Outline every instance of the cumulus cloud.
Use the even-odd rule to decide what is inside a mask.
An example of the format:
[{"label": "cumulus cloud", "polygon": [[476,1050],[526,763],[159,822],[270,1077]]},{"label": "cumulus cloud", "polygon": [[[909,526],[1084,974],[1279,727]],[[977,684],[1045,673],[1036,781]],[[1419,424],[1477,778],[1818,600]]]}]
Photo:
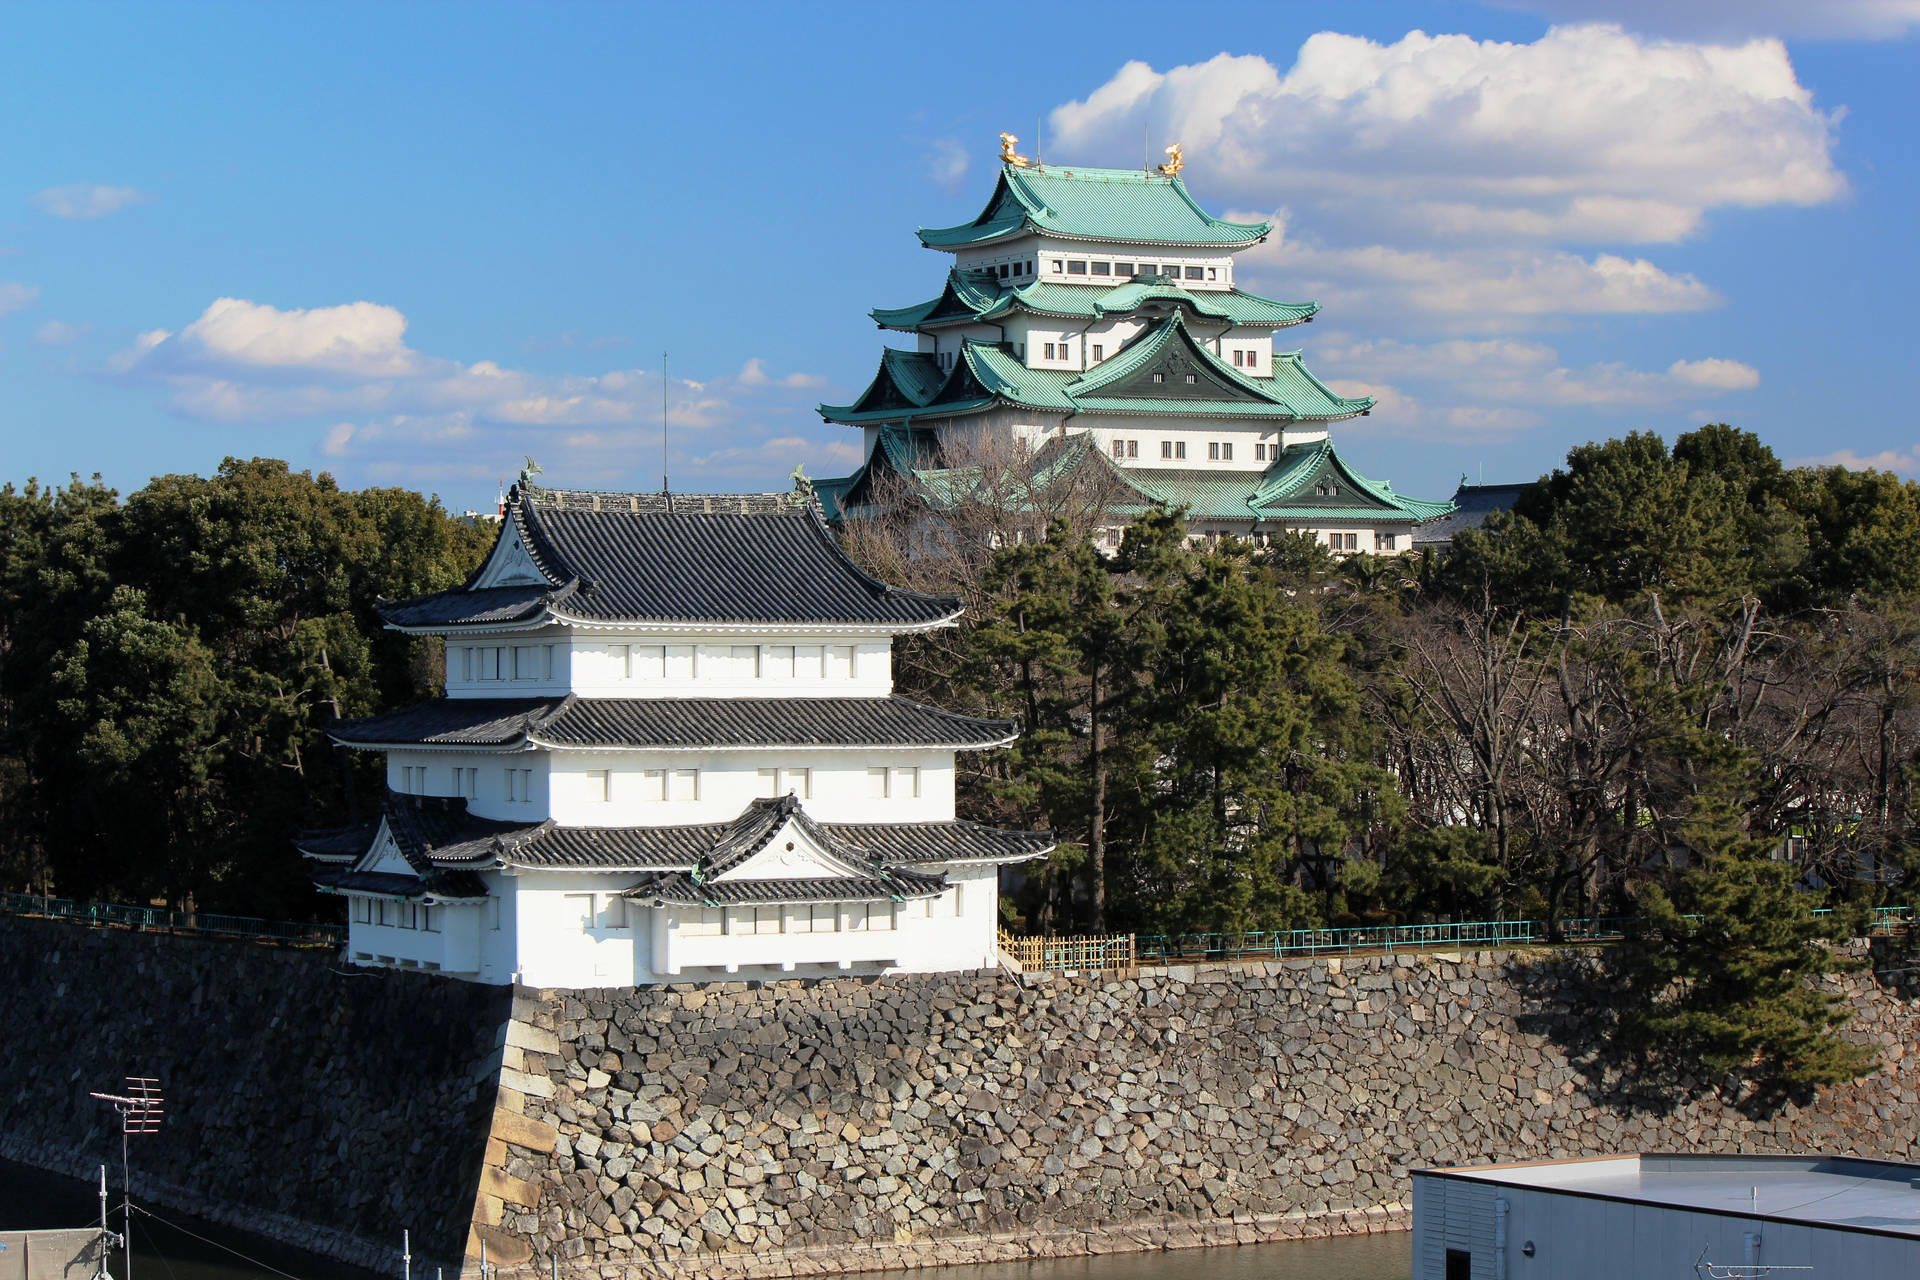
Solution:
[{"label": "cumulus cloud", "polygon": [[1607,24],[1555,28],[1528,45],[1414,31],[1392,45],[1328,31],[1308,37],[1285,73],[1262,57],[1229,54],[1163,71],[1132,61],[1085,98],[1053,110],[1049,147],[1091,157],[1136,155],[1142,130],[1186,143],[1190,163],[1208,185],[1256,208],[1309,205],[1337,211],[1349,225],[1424,237],[1520,237],[1592,243],[1667,242],[1691,233],[1712,208],[1818,204],[1839,197],[1847,187],[1830,154],[1838,115],[1817,109],[1778,39],[1709,46],[1644,38]]},{"label": "cumulus cloud", "polygon": [[40,290],[37,286],[30,286],[15,282],[0,281],[0,315],[30,307],[39,298]]},{"label": "cumulus cloud", "polygon": [[[108,371],[125,382],[163,387],[175,412],[190,419],[212,423],[312,424],[316,450],[364,479],[438,486],[508,468],[522,453],[535,453],[557,478],[568,472],[572,483],[653,483],[658,476],[662,390],[659,372],[627,368],[575,374],[541,374],[484,360],[469,363],[421,352],[406,343],[407,317],[395,307],[369,301],[291,310],[243,299],[220,298],[179,330],[151,329],[108,360]],[[763,359],[752,358],[736,373],[703,380],[674,379],[668,384],[675,477],[722,476],[727,484],[779,482],[795,463],[819,454],[794,428],[805,427],[834,438],[810,410],[823,379],[803,372],[769,372]]]},{"label": "cumulus cloud", "polygon": [[153,201],[156,197],[132,187],[89,183],[80,183],[46,188],[34,194],[33,203],[44,212],[65,219],[90,219],[103,217],[135,205]]},{"label": "cumulus cloud", "polygon": [[1524,339],[1452,340],[1424,343],[1333,334],[1316,347],[1316,360],[1330,384],[1342,395],[1369,394],[1381,400],[1369,422],[1377,432],[1407,434],[1441,427],[1476,436],[1507,435],[1545,425],[1549,410],[1671,409],[1700,401],[1701,393],[1720,394],[1750,390],[1761,381],[1757,369],[1724,357],[1675,361],[1664,370],[1639,370],[1621,362],[1600,362],[1577,366],[1566,363],[1552,345]]},{"label": "cumulus cloud", "polygon": [[1616,21],[1634,30],[1679,36],[1723,39],[1751,35],[1884,39],[1903,37],[1920,27],[1920,0],[1690,0],[1687,4],[1666,0],[1490,0],[1499,7],[1537,14],[1555,22]]}]

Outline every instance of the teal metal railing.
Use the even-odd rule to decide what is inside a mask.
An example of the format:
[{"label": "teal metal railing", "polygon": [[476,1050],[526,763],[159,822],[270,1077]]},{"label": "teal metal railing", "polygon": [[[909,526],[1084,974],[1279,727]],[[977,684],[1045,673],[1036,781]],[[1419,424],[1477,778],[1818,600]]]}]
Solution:
[{"label": "teal metal railing", "polygon": [[[1231,959],[1275,959],[1288,957],[1440,949],[1478,949],[1544,944],[1550,940],[1548,923],[1533,919],[1256,932],[1136,936],[1137,964],[1160,965]],[[1638,917],[1570,918],[1559,923],[1559,940],[1573,942],[1618,940],[1633,933],[1640,922]],[[1907,908],[1875,908],[1869,930],[1876,937],[1911,927],[1913,913]],[[1831,914],[1823,908],[1816,915]]]},{"label": "teal metal railing", "polygon": [[146,931],[242,939],[288,945],[338,945],[346,941],[347,929],[342,924],[283,922],[219,913],[178,911],[158,907],[86,902],[30,894],[0,893],[0,913],[54,919],[95,926],[116,926]]}]

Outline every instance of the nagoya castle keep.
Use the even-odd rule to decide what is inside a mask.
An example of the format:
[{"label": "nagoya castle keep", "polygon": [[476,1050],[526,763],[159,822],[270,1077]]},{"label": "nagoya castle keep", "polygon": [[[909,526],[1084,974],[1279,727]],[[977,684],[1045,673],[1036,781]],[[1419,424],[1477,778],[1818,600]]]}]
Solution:
[{"label": "nagoya castle keep", "polygon": [[659,982],[991,968],[997,963],[998,867],[1047,854],[1051,837],[954,820],[955,753],[1008,746],[1016,726],[942,711],[892,695],[892,637],[953,625],[958,601],[896,589],[867,576],[843,554],[810,492],[722,496],[572,492],[535,487],[526,472],[509,494],[498,540],[484,565],[461,588],[381,606],[390,628],[444,639],[446,697],[370,718],[335,722],[335,742],[385,755],[386,797],[376,822],[301,836],[317,885],[348,900],[350,961],[542,987],[611,987]]},{"label": "nagoya castle keep", "polygon": [[1180,178],[1180,149],[1153,171],[1043,165],[1016,154],[1012,135],[1002,135],[1001,166],[993,192],[979,216],[959,226],[919,230],[921,244],[954,257],[939,296],[917,305],[871,311],[879,327],[914,336],[914,349],[886,348],[871,384],[850,404],[820,407],[826,420],[863,429],[865,462],[852,476],[817,483],[832,516],[871,515],[907,497],[937,510],[992,488],[1010,465],[1027,468],[1026,483],[1091,466],[1107,471],[1118,523],[1154,504],[1187,508],[1190,532],[1265,541],[1275,533],[1305,531],[1336,553],[1408,551],[1416,524],[1449,513],[1452,504],[1411,499],[1355,472],[1334,450],[1330,424],[1370,412],[1372,399],[1336,396],[1274,334],[1313,319],[1317,304],[1274,301],[1237,288],[1235,253],[1265,240],[1273,224],[1228,222],[1205,213]]}]

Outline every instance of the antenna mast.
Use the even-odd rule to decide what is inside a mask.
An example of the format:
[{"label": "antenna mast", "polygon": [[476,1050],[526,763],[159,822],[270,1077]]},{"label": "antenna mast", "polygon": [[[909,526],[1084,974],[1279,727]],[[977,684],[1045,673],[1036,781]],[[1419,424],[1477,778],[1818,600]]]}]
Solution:
[{"label": "antenna mast", "polygon": [[663,468],[662,491],[663,495],[670,494],[668,456],[669,389],[668,376],[668,353],[663,350],[662,359],[662,454]]},{"label": "antenna mast", "polygon": [[164,1112],[158,1078],[149,1077],[126,1077],[127,1095],[119,1095],[91,1092],[90,1097],[109,1102],[122,1119],[123,1193],[123,1244],[125,1252],[125,1278],[131,1280],[131,1205],[128,1148],[128,1136],[134,1134],[150,1134],[158,1132]]}]

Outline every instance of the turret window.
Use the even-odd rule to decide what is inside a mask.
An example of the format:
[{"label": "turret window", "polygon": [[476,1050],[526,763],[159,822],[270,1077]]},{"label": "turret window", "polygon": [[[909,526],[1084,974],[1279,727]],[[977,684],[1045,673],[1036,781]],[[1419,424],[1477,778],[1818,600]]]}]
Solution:
[{"label": "turret window", "polygon": [[1083,260],[1068,260],[1067,265],[1067,275],[1086,275],[1088,271],[1088,263]]},{"label": "turret window", "polygon": [[1135,274],[1135,264],[1128,262],[1115,262],[1114,267],[1115,275],[1130,277]]},{"label": "turret window", "polygon": [[532,769],[509,768],[504,770],[505,791],[506,801],[513,803],[525,803],[531,801],[531,791]]},{"label": "turret window", "polygon": [[1064,264],[1063,260],[1056,259],[1051,261],[1051,270],[1053,274],[1061,274],[1064,270]]},{"label": "turret window", "polygon": [[1185,441],[1162,441],[1161,455],[1162,459],[1182,459],[1186,458]]},{"label": "turret window", "polygon": [[1187,266],[1185,269],[1185,278],[1188,280],[1201,280],[1206,277],[1206,273],[1205,269],[1195,266]]},{"label": "turret window", "polygon": [[1091,274],[1097,276],[1106,276],[1110,274],[1112,269],[1112,263],[1097,261],[1091,263]]},{"label": "turret window", "polygon": [[1091,344],[1090,352],[1091,350],[1090,358],[1093,363],[1098,363],[1104,360],[1104,344]]}]

